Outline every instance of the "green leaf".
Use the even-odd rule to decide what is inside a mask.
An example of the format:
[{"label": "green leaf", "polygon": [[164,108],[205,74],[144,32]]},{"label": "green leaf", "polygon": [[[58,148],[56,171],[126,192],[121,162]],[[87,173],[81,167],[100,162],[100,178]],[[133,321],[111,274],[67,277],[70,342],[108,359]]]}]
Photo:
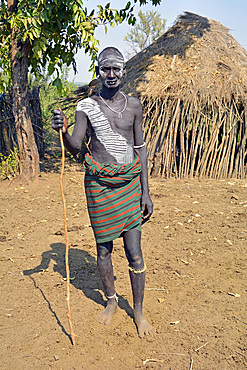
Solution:
[{"label": "green leaf", "polygon": [[90,30],[91,29],[91,25],[90,22],[81,22],[82,27],[86,30]]},{"label": "green leaf", "polygon": [[34,37],[32,33],[30,32],[28,33],[27,34],[27,35],[30,40],[34,40]]},{"label": "green leaf", "polygon": [[42,50],[40,48],[37,52],[38,57],[41,58],[42,58]]},{"label": "green leaf", "polygon": [[74,4],[73,7],[73,12],[76,13],[77,13],[78,9],[78,5],[76,4]]},{"label": "green leaf", "polygon": [[48,71],[49,75],[52,75],[54,73],[55,67],[54,63],[50,63],[48,67]]},{"label": "green leaf", "polygon": [[59,93],[60,95],[62,91],[62,82],[60,78],[58,76],[52,83],[52,85],[56,87]]},{"label": "green leaf", "polygon": [[46,44],[44,42],[40,41],[39,44],[41,49],[45,51],[47,48]]}]

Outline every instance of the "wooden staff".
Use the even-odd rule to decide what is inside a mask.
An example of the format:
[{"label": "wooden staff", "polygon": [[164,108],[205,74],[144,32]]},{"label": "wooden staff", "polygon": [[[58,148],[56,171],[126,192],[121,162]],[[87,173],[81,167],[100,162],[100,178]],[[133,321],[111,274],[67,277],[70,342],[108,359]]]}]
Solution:
[{"label": "wooden staff", "polygon": [[74,346],[75,342],[75,338],[71,320],[70,299],[70,274],[68,257],[69,253],[68,233],[67,232],[66,210],[66,202],[63,189],[63,175],[64,171],[65,155],[65,151],[62,134],[62,129],[59,130],[62,155],[62,165],[60,179],[60,186],[63,204],[64,216],[64,226],[66,245],[65,261],[66,267],[66,271],[67,291],[67,295],[66,300],[68,312],[68,318],[72,343]]}]

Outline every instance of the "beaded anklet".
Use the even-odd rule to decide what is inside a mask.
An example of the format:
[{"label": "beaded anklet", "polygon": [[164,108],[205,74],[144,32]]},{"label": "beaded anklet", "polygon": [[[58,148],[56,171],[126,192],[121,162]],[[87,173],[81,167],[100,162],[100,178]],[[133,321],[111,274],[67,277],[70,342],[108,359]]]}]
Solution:
[{"label": "beaded anklet", "polygon": [[115,298],[115,299],[117,302],[118,304],[118,298],[116,293],[112,296],[106,296],[108,300],[114,298]]},{"label": "beaded anklet", "polygon": [[146,271],[146,266],[145,263],[143,269],[139,270],[136,270],[130,266],[128,267],[131,272],[132,270],[135,274],[139,274],[142,273]]}]

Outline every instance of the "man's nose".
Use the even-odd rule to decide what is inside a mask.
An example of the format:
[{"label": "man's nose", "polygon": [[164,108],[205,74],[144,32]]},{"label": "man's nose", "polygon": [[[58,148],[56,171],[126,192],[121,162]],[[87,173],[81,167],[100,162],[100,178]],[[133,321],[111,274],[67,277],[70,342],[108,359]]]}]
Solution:
[{"label": "man's nose", "polygon": [[108,77],[115,77],[115,73],[113,68],[112,68],[109,70]]}]

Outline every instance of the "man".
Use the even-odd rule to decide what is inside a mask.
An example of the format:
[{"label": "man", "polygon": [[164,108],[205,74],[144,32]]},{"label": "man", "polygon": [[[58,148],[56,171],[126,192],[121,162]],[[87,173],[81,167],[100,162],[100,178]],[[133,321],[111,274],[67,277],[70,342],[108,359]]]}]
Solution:
[{"label": "man", "polygon": [[75,126],[71,137],[67,131],[68,123],[66,118],[60,110],[54,110],[54,115],[52,119],[52,127],[56,130],[62,129],[64,144],[73,156],[79,152],[88,127],[91,138],[91,150],[92,156],[86,155],[84,165],[86,171],[85,178],[85,189],[89,214],[97,245],[97,265],[107,299],[107,307],[96,317],[99,322],[108,325],[117,309],[118,301],[114,285],[114,277],[111,256],[113,245],[113,240],[121,236],[123,237],[125,251],[129,264],[129,271],[132,288],[134,308],[134,320],[140,337],[154,333],[155,329],[146,320],[143,313],[143,304],[145,281],[145,265],[143,259],[141,247],[141,221],[149,218],[153,211],[153,205],[149,195],[147,161],[147,157],[142,128],[142,109],[140,101],[133,97],[123,94],[119,89],[120,84],[126,73],[123,57],[119,50],[113,47],[107,47],[100,53],[96,69],[97,77],[102,81],[102,89],[100,93],[80,101],[77,106],[75,118]]}]

